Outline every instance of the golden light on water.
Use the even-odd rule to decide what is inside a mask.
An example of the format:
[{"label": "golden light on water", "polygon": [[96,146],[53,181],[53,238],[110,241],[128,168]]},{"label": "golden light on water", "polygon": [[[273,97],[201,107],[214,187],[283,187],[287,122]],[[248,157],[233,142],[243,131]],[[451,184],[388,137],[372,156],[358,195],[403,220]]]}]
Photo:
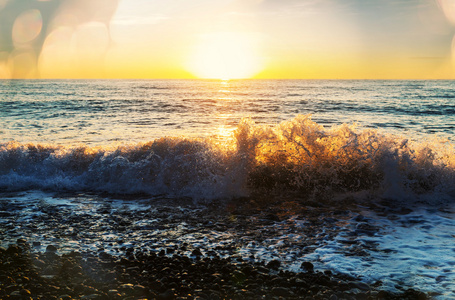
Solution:
[{"label": "golden light on water", "polygon": [[205,35],[202,40],[195,48],[187,63],[187,67],[190,72],[199,78],[216,79],[220,79],[224,80],[233,79],[250,78],[257,74],[263,67],[255,42],[246,35],[235,33],[216,33]]}]

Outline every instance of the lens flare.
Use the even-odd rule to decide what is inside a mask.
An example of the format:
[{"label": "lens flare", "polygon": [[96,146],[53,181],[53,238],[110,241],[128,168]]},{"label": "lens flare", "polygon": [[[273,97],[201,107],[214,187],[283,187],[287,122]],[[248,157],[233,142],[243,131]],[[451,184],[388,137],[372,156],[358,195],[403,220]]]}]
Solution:
[{"label": "lens flare", "polygon": [[59,27],[51,32],[47,37],[43,45],[38,64],[41,77],[46,78],[63,78],[71,76],[71,70],[73,63],[71,47],[71,41],[74,31],[71,27]]},{"label": "lens flare", "polygon": [[13,26],[12,35],[13,41],[16,47],[29,43],[36,39],[41,32],[42,28],[43,22],[42,16],[40,11],[36,9],[31,9],[20,14],[16,19]]},{"label": "lens flare", "polygon": [[1,10],[5,7],[9,0],[0,0],[0,10]]},{"label": "lens flare", "polygon": [[107,26],[101,22],[89,22],[82,25],[77,28],[73,35],[71,43],[75,56],[75,61],[77,64],[74,69],[78,71],[79,76],[86,77],[96,77],[103,76],[104,66],[104,55],[107,53],[110,42],[109,32]]},{"label": "lens flare", "polygon": [[440,6],[448,21],[452,23],[453,24],[455,24],[455,1],[453,0],[438,0],[438,2]]},{"label": "lens flare", "polygon": [[17,50],[17,51],[10,54],[8,63],[11,70],[13,70],[12,74],[12,78],[23,78],[28,79],[36,77],[38,72],[36,67],[30,67],[32,66],[36,66],[36,56],[33,51],[29,50],[21,51]]},{"label": "lens flare", "polygon": [[11,78],[10,70],[7,64],[9,53],[5,51],[1,52],[0,53],[0,79],[7,79]]}]

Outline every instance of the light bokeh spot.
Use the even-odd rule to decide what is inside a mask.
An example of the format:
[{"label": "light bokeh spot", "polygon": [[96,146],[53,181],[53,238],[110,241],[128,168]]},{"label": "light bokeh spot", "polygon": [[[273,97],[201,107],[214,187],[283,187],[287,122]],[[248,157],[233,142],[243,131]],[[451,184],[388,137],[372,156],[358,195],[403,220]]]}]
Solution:
[{"label": "light bokeh spot", "polygon": [[10,54],[8,64],[9,69],[12,70],[12,78],[23,78],[28,79],[37,77],[38,73],[36,66],[36,56],[30,48],[29,50],[23,51],[17,50]]},{"label": "light bokeh spot", "polygon": [[43,21],[41,13],[38,9],[32,9],[24,12],[19,15],[16,19],[14,23],[12,31],[12,35],[13,41],[16,47],[29,43],[36,39],[41,32],[43,24]]},{"label": "light bokeh spot", "polygon": [[71,47],[75,54],[77,63],[76,69],[80,75],[89,77],[98,76],[97,73],[102,71],[104,64],[104,56],[107,52],[110,42],[109,32],[106,24],[99,22],[90,22],[79,26],[78,27],[72,36]]},{"label": "light bokeh spot", "polygon": [[438,0],[438,2],[444,14],[450,23],[455,24],[455,0]]},{"label": "light bokeh spot", "polygon": [[9,53],[5,51],[1,51],[0,54],[0,79],[7,79],[11,78],[11,75],[10,70],[7,64],[9,55]]},{"label": "light bokeh spot", "polygon": [[9,0],[0,0],[0,11],[4,8]]},{"label": "light bokeh spot", "polygon": [[98,22],[88,22],[76,27],[61,26],[53,30],[47,37],[43,45],[39,61],[39,65],[41,76],[45,78],[84,77],[101,77],[104,67],[104,57],[109,47],[110,39],[108,29],[104,23]]},{"label": "light bokeh spot", "polygon": [[47,37],[43,45],[43,46],[39,61],[39,68],[41,76],[45,78],[61,78],[70,77],[72,72],[73,62],[71,55],[71,41],[73,34],[73,29],[69,27],[64,27],[62,26],[52,31]]}]

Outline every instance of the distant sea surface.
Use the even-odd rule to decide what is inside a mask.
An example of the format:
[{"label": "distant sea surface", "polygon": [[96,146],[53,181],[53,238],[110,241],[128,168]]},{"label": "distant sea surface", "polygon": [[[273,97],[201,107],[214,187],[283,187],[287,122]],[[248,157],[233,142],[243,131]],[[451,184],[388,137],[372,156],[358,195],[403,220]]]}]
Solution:
[{"label": "distant sea surface", "polygon": [[24,143],[32,142],[37,143],[104,145],[116,142],[125,143],[149,141],[166,136],[202,137],[227,134],[236,128],[242,118],[248,117],[258,124],[274,125],[293,118],[300,114],[311,114],[313,121],[324,126],[357,123],[360,127],[379,129],[389,133],[400,134],[417,139],[424,139],[436,137],[454,139],[453,132],[455,125],[455,81],[408,81],[266,80],[244,80],[222,81],[186,80],[1,80],[0,84],[0,142],[13,141]]}]

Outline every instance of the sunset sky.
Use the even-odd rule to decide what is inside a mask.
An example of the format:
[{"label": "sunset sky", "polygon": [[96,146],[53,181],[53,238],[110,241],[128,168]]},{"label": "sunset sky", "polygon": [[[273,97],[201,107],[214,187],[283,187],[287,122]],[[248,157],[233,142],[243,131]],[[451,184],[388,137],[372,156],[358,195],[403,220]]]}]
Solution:
[{"label": "sunset sky", "polygon": [[119,0],[0,0],[0,78],[240,78],[357,78],[361,79],[380,78],[455,78],[455,67],[452,57],[452,42],[455,31],[455,0],[252,0]]}]

